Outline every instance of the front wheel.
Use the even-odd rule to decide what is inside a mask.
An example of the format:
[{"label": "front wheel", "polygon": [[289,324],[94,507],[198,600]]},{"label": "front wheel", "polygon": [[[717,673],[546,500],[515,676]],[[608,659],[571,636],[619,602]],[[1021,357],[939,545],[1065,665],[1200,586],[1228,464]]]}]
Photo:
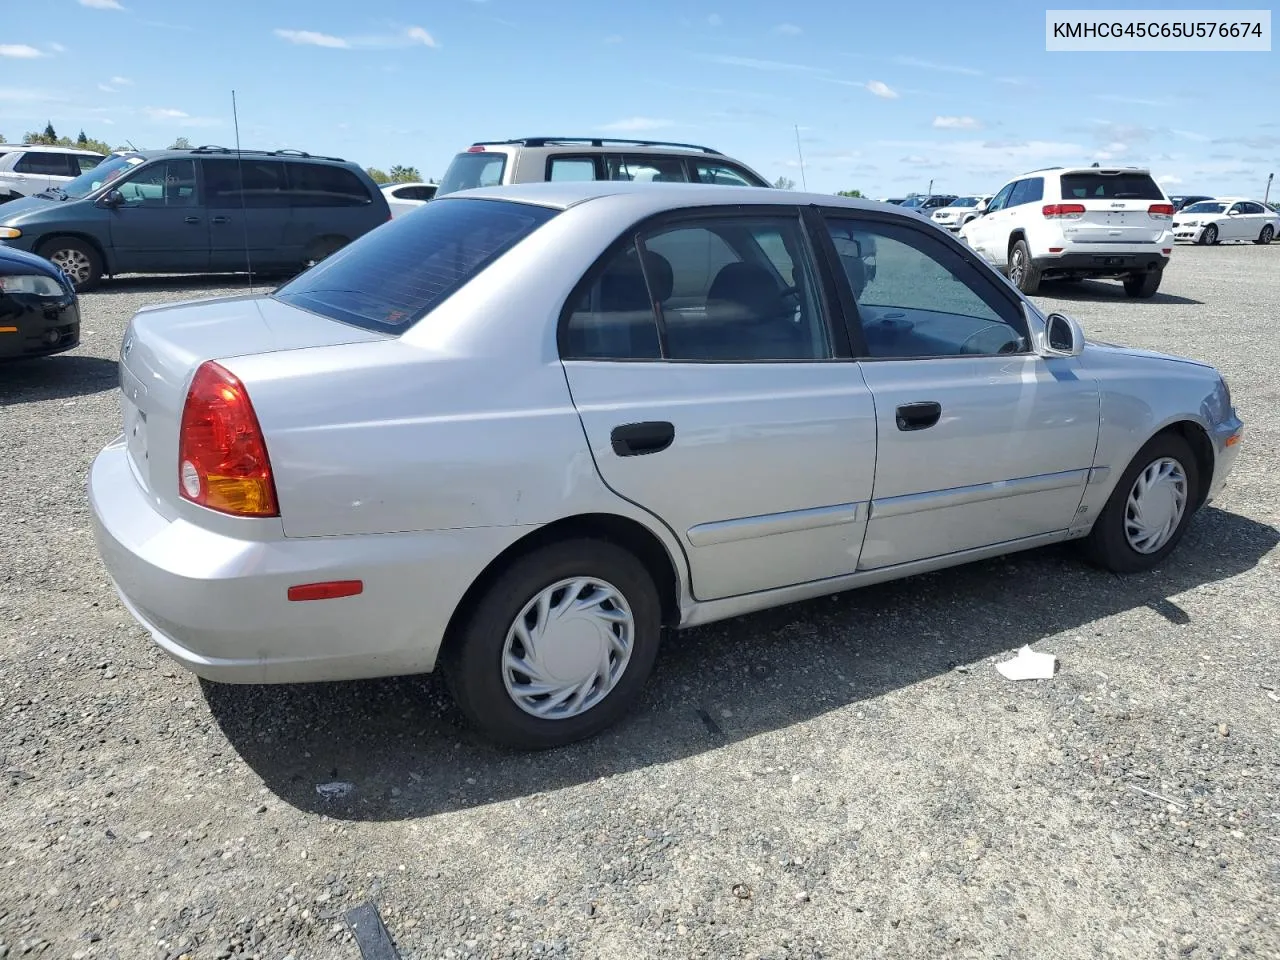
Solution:
[{"label": "front wheel", "polygon": [[653,668],[661,636],[661,602],[651,576],[637,557],[610,542],[578,538],[540,548],[517,560],[490,584],[457,636],[451,638],[443,666],[456,702],[469,721],[495,742],[522,749],[543,749],[560,746],[595,735],[618,721],[635,702]]},{"label": "front wheel", "polygon": [[1271,243],[1275,234],[1274,228],[1269,224],[1263,226],[1259,236],[1255,243],[1262,245],[1267,245]]},{"label": "front wheel", "polygon": [[72,283],[77,292],[89,291],[101,281],[103,270],[102,258],[92,244],[74,237],[61,237],[52,239],[41,245],[38,251],[40,256],[58,266]]},{"label": "front wheel", "polygon": [[1218,242],[1218,231],[1215,225],[1210,225],[1205,227],[1198,240],[1199,245],[1212,245]]},{"label": "front wheel", "polygon": [[1129,297],[1146,299],[1152,297],[1158,291],[1162,278],[1162,271],[1157,270],[1125,278],[1123,284],[1125,292]]},{"label": "front wheel", "polygon": [[1183,536],[1197,503],[1200,479],[1196,461],[1188,442],[1172,432],[1155,436],[1138,453],[1123,474],[1082,546],[1086,557],[1097,565],[1119,574],[1141,572],[1155,567],[1171,553]]}]

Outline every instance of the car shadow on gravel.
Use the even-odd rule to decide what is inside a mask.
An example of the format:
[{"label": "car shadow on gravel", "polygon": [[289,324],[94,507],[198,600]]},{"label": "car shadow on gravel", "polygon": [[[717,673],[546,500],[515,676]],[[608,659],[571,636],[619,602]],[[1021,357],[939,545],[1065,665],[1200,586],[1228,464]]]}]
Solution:
[{"label": "car shadow on gravel", "polygon": [[[161,293],[190,291],[199,298],[205,290],[216,291],[216,295],[239,292],[248,293],[251,287],[249,274],[149,275],[127,275],[103,280],[91,293],[95,296],[104,295]],[[269,292],[281,285],[285,278],[278,275],[266,276],[255,275],[252,280],[252,291],[259,294]]]},{"label": "car shadow on gravel", "polygon": [[[212,714],[233,747],[278,797],[296,808],[342,820],[382,821],[412,819],[571,787],[604,777],[679,760],[855,705],[874,712],[876,697],[957,669],[989,670],[982,660],[1065,632],[1091,629],[1095,621],[1147,607],[1154,631],[1179,631],[1191,620],[1169,597],[1247,571],[1280,542],[1276,528],[1209,507],[1195,520],[1178,552],[1157,572],[1122,578],[1083,565],[1069,545],[1040,550],[785,607],[679,634],[666,644],[643,701],[620,724],[593,740],[541,754],[496,749],[465,726],[436,676],[342,683],[269,687],[202,684]],[[849,734],[848,715],[835,719],[830,735],[841,738]],[[1061,670],[1073,669],[1067,654]]]},{"label": "car shadow on gravel", "polygon": [[115,389],[119,381],[117,361],[90,356],[61,354],[47,357],[10,361],[0,364],[0,406],[47,400],[71,399]]},{"label": "car shadow on gravel", "polygon": [[1203,301],[1159,291],[1149,298],[1141,299],[1129,298],[1125,292],[1122,283],[1115,282],[1083,280],[1074,282],[1061,280],[1043,280],[1040,286],[1038,296],[1068,301],[1089,302],[1116,301],[1129,301],[1136,305],[1150,304],[1155,305],[1203,305]]}]

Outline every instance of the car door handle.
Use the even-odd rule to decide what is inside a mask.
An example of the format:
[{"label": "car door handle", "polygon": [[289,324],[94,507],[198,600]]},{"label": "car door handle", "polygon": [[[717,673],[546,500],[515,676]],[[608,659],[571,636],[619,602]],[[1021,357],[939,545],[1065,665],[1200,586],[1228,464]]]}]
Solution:
[{"label": "car door handle", "polygon": [[898,429],[902,431],[911,431],[925,429],[934,425],[939,421],[942,410],[941,405],[936,402],[919,402],[898,406],[896,410],[896,420]]},{"label": "car door handle", "polygon": [[201,222],[200,217],[190,216],[184,218],[184,222],[188,224],[197,224]]},{"label": "car door handle", "polygon": [[662,421],[651,421],[620,425],[614,428],[611,433],[611,444],[615,454],[621,457],[642,455],[660,452],[668,448],[674,440],[675,430],[673,423]]},{"label": "car door handle", "polygon": [[211,223],[216,224],[225,224],[230,222],[230,218],[223,216],[218,216],[211,219]]}]

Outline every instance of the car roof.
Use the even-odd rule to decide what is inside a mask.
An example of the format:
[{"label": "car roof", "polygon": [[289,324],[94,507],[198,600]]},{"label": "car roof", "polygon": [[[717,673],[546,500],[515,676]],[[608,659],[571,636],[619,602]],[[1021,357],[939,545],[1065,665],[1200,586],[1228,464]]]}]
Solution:
[{"label": "car roof", "polygon": [[822,205],[864,210],[890,210],[893,205],[870,200],[771,188],[693,183],[639,183],[628,181],[556,181],[514,184],[458,191],[439,198],[440,202],[456,199],[479,198],[527,203],[562,210],[590,201],[616,197],[631,198],[644,208],[643,216],[686,207],[752,205]]},{"label": "car roof", "polygon": [[104,157],[101,153],[83,148],[40,144],[20,144],[0,143],[0,152],[35,151]]}]

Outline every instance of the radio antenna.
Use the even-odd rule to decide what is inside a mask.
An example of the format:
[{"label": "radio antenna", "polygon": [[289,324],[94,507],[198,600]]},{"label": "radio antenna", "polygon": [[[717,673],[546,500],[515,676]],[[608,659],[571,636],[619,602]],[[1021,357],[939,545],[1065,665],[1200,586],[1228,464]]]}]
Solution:
[{"label": "radio antenna", "polygon": [[236,151],[237,171],[240,187],[239,191],[242,216],[242,223],[244,246],[248,276],[249,292],[253,294],[253,271],[251,259],[245,190],[236,98],[234,88],[231,92],[232,99],[233,119]]},{"label": "radio antenna", "polygon": [[801,142],[798,124],[795,127],[796,143],[802,181],[802,189],[807,190],[807,184],[803,156],[801,148]]}]

